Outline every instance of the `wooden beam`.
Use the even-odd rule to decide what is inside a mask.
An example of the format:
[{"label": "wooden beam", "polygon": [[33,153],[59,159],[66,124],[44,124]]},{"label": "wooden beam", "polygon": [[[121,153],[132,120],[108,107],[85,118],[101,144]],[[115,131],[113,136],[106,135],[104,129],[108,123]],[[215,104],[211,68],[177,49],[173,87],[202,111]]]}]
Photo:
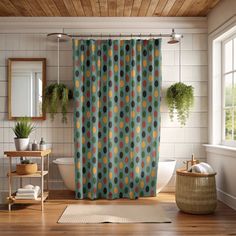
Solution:
[{"label": "wooden beam", "polygon": [[167,16],[169,12],[173,6],[176,1],[177,0],[168,0],[164,8],[161,13],[161,16]]},{"label": "wooden beam", "polygon": [[182,6],[185,1],[186,0],[176,0],[174,4],[171,8],[169,12],[168,11],[168,16],[176,16],[177,13]]},{"label": "wooden beam", "polygon": [[88,0],[81,0],[81,3],[86,17],[87,16],[93,16],[93,13],[90,1]]},{"label": "wooden beam", "polygon": [[93,16],[99,16],[97,17],[101,16],[100,8],[99,1],[100,0],[90,0],[93,14]]},{"label": "wooden beam", "polygon": [[30,6],[24,1],[26,0],[21,0],[13,1],[15,0],[10,0],[10,1],[14,6],[20,13],[21,16],[33,16],[33,15],[31,11]]},{"label": "wooden beam", "polygon": [[151,0],[150,5],[149,3],[149,7],[147,11],[146,16],[150,17],[155,15],[154,14],[154,13],[157,6],[159,2],[159,0]]},{"label": "wooden beam", "polygon": [[[44,11],[49,11],[50,9],[50,13],[51,12],[53,16],[61,16],[61,15],[56,5],[53,0],[38,0],[36,1],[40,1],[41,6],[43,7]],[[49,8],[49,10],[45,10],[48,8]]]},{"label": "wooden beam", "polygon": [[0,11],[2,12],[1,15],[8,16],[20,16],[20,13],[16,7],[8,0],[1,0],[0,3]]},{"label": "wooden beam", "polygon": [[72,0],[72,2],[74,6],[77,16],[85,16],[85,14],[80,0]]},{"label": "wooden beam", "polygon": [[116,0],[108,0],[108,16],[112,16],[112,17],[116,16],[117,2]]},{"label": "wooden beam", "polygon": [[46,14],[38,3],[37,1],[28,0],[24,0],[27,2],[31,9],[31,11],[34,17],[35,16],[47,16]]},{"label": "wooden beam", "polygon": [[133,16],[137,17],[141,6],[142,0],[134,0],[133,3],[133,5],[131,11],[131,16]]},{"label": "wooden beam", "polygon": [[73,4],[72,0],[65,0],[63,1],[66,8],[69,14],[69,16],[77,16],[77,14]]},{"label": "wooden beam", "polygon": [[191,6],[193,2],[194,1],[196,0],[190,0],[186,1],[186,0],[185,1],[181,7],[178,11],[176,15],[177,16],[187,16],[185,14],[187,13]]},{"label": "wooden beam", "polygon": [[131,13],[133,5],[133,0],[125,0],[124,15],[125,16],[131,16]]},{"label": "wooden beam", "polygon": [[52,10],[50,9],[49,5],[46,0],[36,0],[36,1],[41,8],[44,12],[46,16],[54,16],[54,14]]},{"label": "wooden beam", "polygon": [[63,0],[53,0],[56,5],[56,6],[59,11],[61,16],[69,16],[69,14],[68,10],[67,10]]},{"label": "wooden beam", "polygon": [[141,3],[140,9],[138,15],[139,16],[144,16],[142,17],[146,16],[148,10],[151,0],[142,0],[142,5]]},{"label": "wooden beam", "polygon": [[161,0],[159,1],[154,13],[155,16],[161,16],[161,14],[165,6],[166,5],[168,0]]},{"label": "wooden beam", "polygon": [[210,0],[208,1],[207,2],[207,6],[206,4],[205,8],[202,9],[199,13],[199,15],[204,16],[206,16],[209,12],[209,11],[215,7],[220,1],[221,0]]},{"label": "wooden beam", "polygon": [[124,13],[125,0],[118,0],[117,5],[117,16],[121,17],[125,14]]}]

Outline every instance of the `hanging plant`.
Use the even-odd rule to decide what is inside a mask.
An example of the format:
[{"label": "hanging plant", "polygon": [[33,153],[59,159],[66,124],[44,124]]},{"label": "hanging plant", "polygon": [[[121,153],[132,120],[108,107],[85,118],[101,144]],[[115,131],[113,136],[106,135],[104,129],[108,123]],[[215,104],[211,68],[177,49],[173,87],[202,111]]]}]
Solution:
[{"label": "hanging plant", "polygon": [[189,117],[189,113],[190,109],[193,105],[194,99],[194,88],[185,84],[181,82],[179,82],[170,86],[167,90],[167,96],[166,94],[167,104],[169,109],[171,121],[172,120],[173,121],[174,113],[175,109],[177,113],[177,119],[183,127],[186,123],[187,118]]},{"label": "hanging plant", "polygon": [[62,122],[65,123],[67,122],[67,118],[66,116],[67,112],[67,108],[69,100],[73,98],[73,95],[72,90],[70,90],[65,84],[59,83],[61,84],[55,83],[46,87],[44,95],[43,104],[43,110],[46,112],[50,113],[50,116],[53,121],[55,113],[58,111],[58,108],[61,108],[62,116]]}]

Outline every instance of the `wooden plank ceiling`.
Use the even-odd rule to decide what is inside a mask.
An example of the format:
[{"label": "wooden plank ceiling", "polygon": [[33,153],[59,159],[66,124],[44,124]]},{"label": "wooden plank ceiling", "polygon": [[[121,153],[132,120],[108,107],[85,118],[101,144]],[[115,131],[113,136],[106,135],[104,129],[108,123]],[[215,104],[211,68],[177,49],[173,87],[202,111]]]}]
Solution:
[{"label": "wooden plank ceiling", "polygon": [[88,17],[97,16],[95,17],[104,16],[102,17],[110,16],[115,17],[130,16],[134,17],[141,16],[149,16],[147,17],[156,16],[186,16],[190,17],[197,16],[206,16],[208,13],[220,0],[0,0],[0,16],[27,16],[25,17],[34,16],[50,16],[48,17],[59,16],[67,17],[84,16]]}]

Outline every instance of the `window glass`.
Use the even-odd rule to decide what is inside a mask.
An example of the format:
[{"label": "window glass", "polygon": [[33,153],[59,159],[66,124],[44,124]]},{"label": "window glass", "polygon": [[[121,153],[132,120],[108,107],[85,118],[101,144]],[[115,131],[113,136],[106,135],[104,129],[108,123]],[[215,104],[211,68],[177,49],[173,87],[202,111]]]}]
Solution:
[{"label": "window glass", "polygon": [[224,116],[225,120],[225,140],[232,140],[232,132],[233,134],[232,129],[232,109],[226,109],[225,112]]},{"label": "window glass", "polygon": [[224,90],[222,95],[223,103],[222,111],[223,111],[222,117],[223,125],[222,134],[222,138],[223,142],[229,145],[235,144],[231,142],[233,141],[236,145],[236,88],[236,35],[235,35],[222,42],[222,54],[225,55],[221,58],[223,59],[222,64],[222,74],[223,86]]},{"label": "window glass", "polygon": [[234,70],[236,70],[236,37],[234,40]]},{"label": "window glass", "polygon": [[232,48],[232,40],[231,40],[225,44],[225,65],[224,69],[225,67],[225,72],[233,71],[232,70],[232,53],[233,55]]},{"label": "window glass", "polygon": [[224,92],[225,94],[225,107],[228,107],[233,105],[232,92],[233,92],[232,85],[232,74],[228,74],[226,75],[225,76],[224,86],[225,90]]}]

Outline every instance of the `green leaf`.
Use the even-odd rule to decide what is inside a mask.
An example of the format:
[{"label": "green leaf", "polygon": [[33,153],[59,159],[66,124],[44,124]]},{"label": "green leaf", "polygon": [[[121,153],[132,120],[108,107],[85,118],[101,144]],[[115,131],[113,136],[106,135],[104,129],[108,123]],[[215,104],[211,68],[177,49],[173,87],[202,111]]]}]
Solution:
[{"label": "green leaf", "polygon": [[170,114],[170,117],[173,122],[174,112],[175,110],[177,113],[177,119],[183,127],[186,123],[187,118],[189,117],[189,113],[190,109],[193,105],[194,99],[194,88],[185,84],[181,82],[171,85],[167,90],[166,99]]},{"label": "green leaf", "polygon": [[35,128],[36,127],[32,124],[31,123],[31,118],[27,117],[22,117],[24,118],[19,118],[16,123],[14,128],[12,128],[12,129],[15,134],[17,138],[28,138],[32,131],[33,132]]},{"label": "green leaf", "polygon": [[44,95],[43,110],[45,112],[49,112],[50,114],[51,119],[53,120],[55,115],[57,112],[59,108],[61,108],[62,116],[62,121],[63,123],[67,122],[67,118],[66,116],[68,103],[70,99],[73,99],[73,94],[71,90],[64,84],[59,84],[55,83],[46,87]]}]

